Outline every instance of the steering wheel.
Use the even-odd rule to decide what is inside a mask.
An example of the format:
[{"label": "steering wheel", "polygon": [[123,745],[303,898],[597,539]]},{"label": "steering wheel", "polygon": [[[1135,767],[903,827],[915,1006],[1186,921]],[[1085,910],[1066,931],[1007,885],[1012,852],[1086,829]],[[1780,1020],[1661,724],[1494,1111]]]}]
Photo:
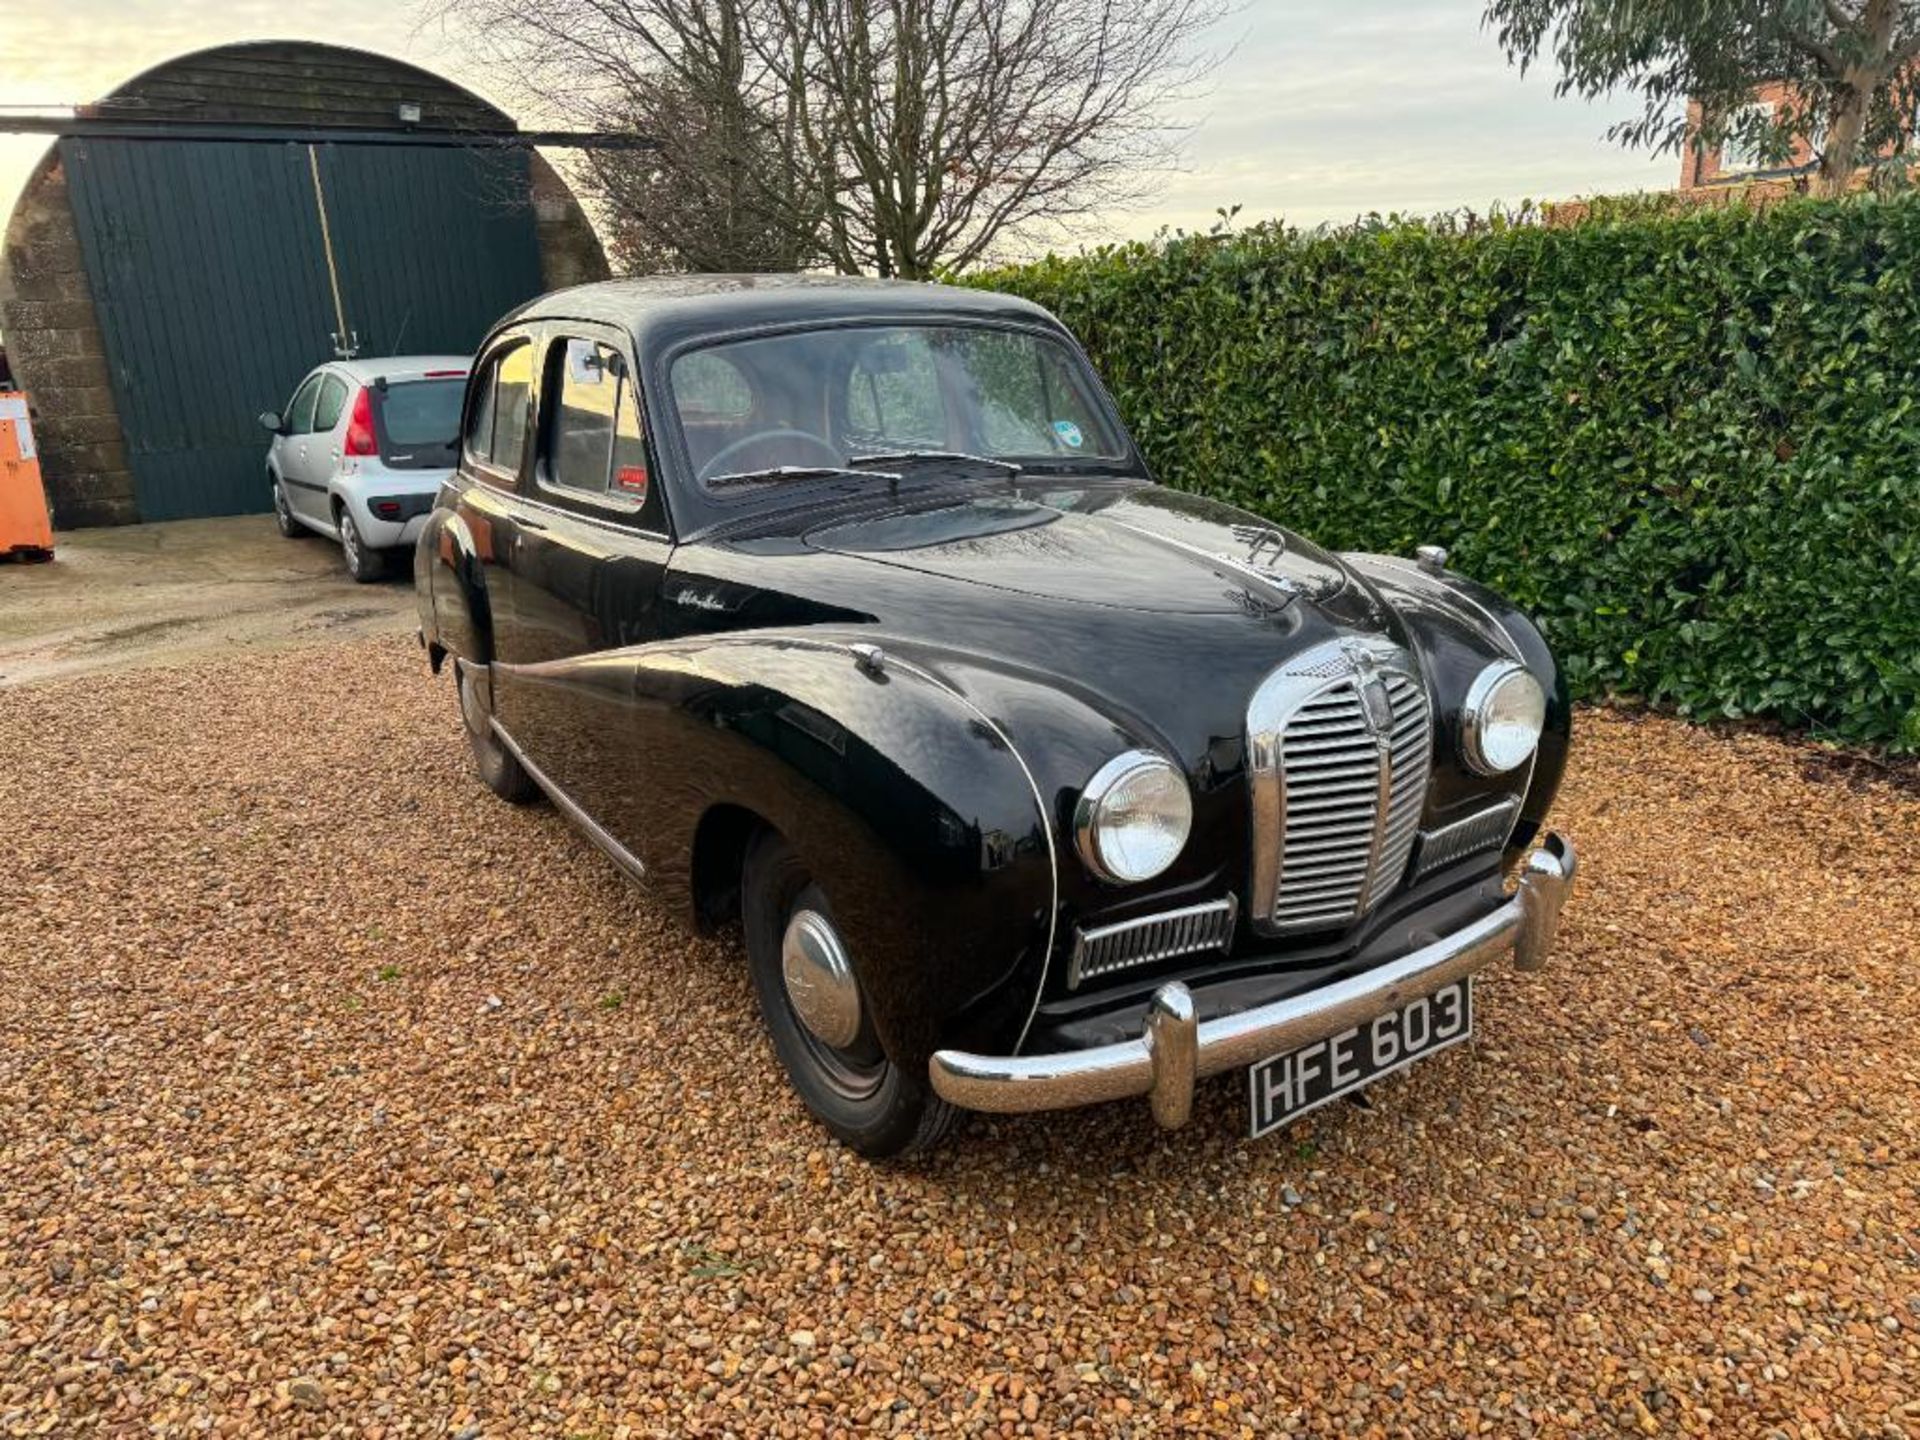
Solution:
[{"label": "steering wheel", "polygon": [[792,428],[783,428],[761,432],[743,437],[725,446],[705,463],[698,472],[698,478],[703,482],[720,473],[722,463],[739,452],[753,446],[784,440],[798,440],[814,447],[823,455],[825,465],[840,467],[844,462],[843,457],[825,441],[812,433]]}]

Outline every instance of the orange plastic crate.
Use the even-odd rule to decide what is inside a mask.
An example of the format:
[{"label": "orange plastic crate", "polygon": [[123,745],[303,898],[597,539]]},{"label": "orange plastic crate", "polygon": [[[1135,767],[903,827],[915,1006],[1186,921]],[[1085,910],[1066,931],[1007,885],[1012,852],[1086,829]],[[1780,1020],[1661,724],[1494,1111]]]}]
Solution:
[{"label": "orange plastic crate", "polygon": [[14,391],[0,391],[0,555],[31,559],[51,558],[53,537],[26,396]]}]

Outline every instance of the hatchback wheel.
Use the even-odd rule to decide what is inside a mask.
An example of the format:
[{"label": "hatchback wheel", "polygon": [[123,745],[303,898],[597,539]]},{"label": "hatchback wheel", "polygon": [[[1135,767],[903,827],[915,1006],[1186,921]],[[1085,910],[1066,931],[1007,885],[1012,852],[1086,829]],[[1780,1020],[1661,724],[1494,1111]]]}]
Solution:
[{"label": "hatchback wheel", "polygon": [[843,1142],[863,1155],[881,1159],[931,1148],[944,1137],[957,1112],[930,1090],[926,1077],[894,1064],[877,1038],[867,1004],[828,899],[796,851],[776,832],[764,831],[750,844],[743,868],[742,907],[749,962],[758,1001],[776,1051],[796,1091],[816,1117]]},{"label": "hatchback wheel", "polygon": [[287,500],[282,481],[277,477],[271,477],[271,491],[273,511],[277,528],[284,538],[298,538],[310,532],[296,519]]},{"label": "hatchback wheel", "polygon": [[358,532],[350,510],[343,505],[338,511],[338,531],[347,569],[352,578],[359,583],[371,583],[386,578],[388,571],[387,553],[368,545]]}]

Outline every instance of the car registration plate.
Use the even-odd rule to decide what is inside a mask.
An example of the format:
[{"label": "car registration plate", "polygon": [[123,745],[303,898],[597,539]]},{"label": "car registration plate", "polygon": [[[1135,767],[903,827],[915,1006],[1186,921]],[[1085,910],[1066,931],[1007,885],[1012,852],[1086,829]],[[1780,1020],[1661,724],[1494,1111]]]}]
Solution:
[{"label": "car registration plate", "polygon": [[1343,1095],[1353,1093],[1384,1076],[1469,1038],[1472,1032],[1472,979],[1468,978],[1331,1037],[1255,1063],[1249,1068],[1250,1136],[1256,1139]]}]

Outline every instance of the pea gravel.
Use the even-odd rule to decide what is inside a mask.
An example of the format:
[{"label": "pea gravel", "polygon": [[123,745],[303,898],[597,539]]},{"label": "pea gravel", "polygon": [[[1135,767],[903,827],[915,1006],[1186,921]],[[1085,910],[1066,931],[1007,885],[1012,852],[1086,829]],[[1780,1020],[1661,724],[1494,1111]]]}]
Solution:
[{"label": "pea gravel", "polygon": [[1582,846],[1582,884],[1550,968],[1483,984],[1479,1039],[1262,1143],[1243,1143],[1240,1088],[1210,1084],[1188,1130],[1163,1135],[1140,1104],[1059,1117],[969,1121],[949,1150],[907,1167],[875,1168],[824,1140],[779,1080],[734,940],[692,942],[549,809],[508,809],[468,775],[450,690],[398,639],[0,691],[0,1434],[574,1436],[822,1434],[1920,1435],[1920,794],[1825,767],[1790,743],[1587,712],[1560,819]]}]

